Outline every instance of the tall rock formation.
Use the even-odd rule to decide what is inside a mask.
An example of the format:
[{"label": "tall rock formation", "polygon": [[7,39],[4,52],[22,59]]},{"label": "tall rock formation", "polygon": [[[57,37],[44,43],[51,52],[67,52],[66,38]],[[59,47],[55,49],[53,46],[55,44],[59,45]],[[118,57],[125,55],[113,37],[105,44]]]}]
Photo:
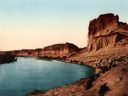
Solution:
[{"label": "tall rock formation", "polygon": [[86,48],[70,58],[69,57],[69,61],[74,61],[83,62],[87,64],[89,64],[89,62],[92,62],[99,58],[99,59],[113,56],[114,55],[118,55],[116,56],[123,54],[128,54],[128,24],[119,21],[119,16],[117,15],[111,14],[113,13],[109,13],[107,14],[103,14],[99,16],[99,17],[95,19],[90,21],[88,29],[88,43]]},{"label": "tall rock formation", "polygon": [[128,25],[125,23],[119,22],[119,17],[117,14],[116,16],[110,13],[108,14],[104,14],[99,16],[98,18],[91,21],[90,22],[89,26],[88,41],[88,51],[97,51],[102,48],[109,47],[116,47],[120,45],[120,46],[123,45],[125,46],[128,45]]}]

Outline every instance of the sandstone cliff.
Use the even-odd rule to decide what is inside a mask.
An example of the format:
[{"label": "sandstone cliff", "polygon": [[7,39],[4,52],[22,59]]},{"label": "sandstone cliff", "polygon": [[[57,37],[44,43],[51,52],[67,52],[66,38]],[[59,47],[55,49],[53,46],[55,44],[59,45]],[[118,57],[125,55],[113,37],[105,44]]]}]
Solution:
[{"label": "sandstone cliff", "polygon": [[[88,46],[87,46],[89,51],[93,51],[91,50],[97,51],[101,49],[101,48],[110,47],[112,48],[121,46],[128,46],[128,25],[124,23],[120,22],[119,21],[119,17],[118,15],[114,16],[113,14],[103,14],[105,15],[100,15],[98,18],[91,21],[90,22],[89,26],[88,41]],[[106,50],[108,50],[107,48]]]},{"label": "sandstone cliff", "polygon": [[42,48],[43,49],[32,49],[34,50],[30,49],[25,49],[12,51],[12,53],[16,55],[16,56],[31,57],[40,57],[55,58],[61,58],[65,59],[70,56],[73,55],[81,50],[80,48],[79,48],[75,45],[71,43],[66,43],[62,44],[56,44]]},{"label": "sandstone cliff", "polygon": [[75,60],[83,62],[89,62],[95,60],[95,58],[99,58],[113,55],[124,54],[128,54],[128,24],[119,21],[119,16],[111,13],[107,14],[105,14],[101,15],[97,18],[93,20],[90,21],[88,31],[88,43],[86,49],[85,49],[80,52],[75,56],[71,57],[70,60]]},{"label": "sandstone cliff", "polygon": [[66,43],[64,44],[55,44],[50,46],[44,47],[44,48],[39,54],[39,56],[43,56],[41,57],[45,56],[55,58],[61,58],[65,59],[70,56],[78,52],[79,52],[80,49],[75,45],[70,43]]}]

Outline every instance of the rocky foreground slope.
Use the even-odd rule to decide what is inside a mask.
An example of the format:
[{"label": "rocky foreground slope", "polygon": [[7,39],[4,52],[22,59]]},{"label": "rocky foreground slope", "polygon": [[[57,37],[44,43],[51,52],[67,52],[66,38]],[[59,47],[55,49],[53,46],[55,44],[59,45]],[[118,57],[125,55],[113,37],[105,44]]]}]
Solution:
[{"label": "rocky foreground slope", "polygon": [[80,63],[87,64],[96,68],[96,75],[93,77],[87,79],[83,79],[79,81],[72,84],[61,86],[63,87],[54,88],[49,90],[45,92],[40,91],[42,92],[36,91],[29,94],[27,95],[30,96],[128,96],[128,47],[128,24],[119,21],[119,17],[117,14],[116,16],[110,13],[109,14],[105,14],[101,15],[96,19],[92,20],[89,25],[88,40],[88,44],[86,48],[74,55],[66,59],[70,62],[76,62]]}]

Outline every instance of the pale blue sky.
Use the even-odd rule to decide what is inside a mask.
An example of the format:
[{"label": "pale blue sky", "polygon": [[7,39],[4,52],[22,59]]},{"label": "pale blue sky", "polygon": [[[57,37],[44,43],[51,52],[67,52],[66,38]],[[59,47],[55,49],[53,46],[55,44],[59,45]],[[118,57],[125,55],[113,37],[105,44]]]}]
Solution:
[{"label": "pale blue sky", "polygon": [[2,45],[0,48],[0,50],[9,50],[27,48],[38,48],[42,47],[56,43],[71,42],[81,47],[82,47],[86,46],[87,42],[87,37],[88,27],[89,21],[95,18],[99,15],[105,13],[112,13],[117,14],[120,16],[120,20],[126,22],[128,21],[128,0],[0,0],[0,42]]}]

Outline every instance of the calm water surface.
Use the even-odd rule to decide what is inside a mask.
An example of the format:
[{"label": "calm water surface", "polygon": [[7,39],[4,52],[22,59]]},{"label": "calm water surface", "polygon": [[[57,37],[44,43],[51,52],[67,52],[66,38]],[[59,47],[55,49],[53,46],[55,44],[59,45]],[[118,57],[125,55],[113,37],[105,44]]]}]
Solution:
[{"label": "calm water surface", "polygon": [[87,78],[90,76],[94,75],[94,69],[93,69],[89,67],[80,65],[72,64],[67,64],[63,62],[54,60],[50,61],[41,60],[37,60],[34,58],[18,58],[17,62],[13,63],[5,64],[0,65],[0,96],[25,96],[25,94],[32,91],[36,89],[41,90],[47,90],[47,89],[62,85],[71,83],[76,81],[82,78]]}]

